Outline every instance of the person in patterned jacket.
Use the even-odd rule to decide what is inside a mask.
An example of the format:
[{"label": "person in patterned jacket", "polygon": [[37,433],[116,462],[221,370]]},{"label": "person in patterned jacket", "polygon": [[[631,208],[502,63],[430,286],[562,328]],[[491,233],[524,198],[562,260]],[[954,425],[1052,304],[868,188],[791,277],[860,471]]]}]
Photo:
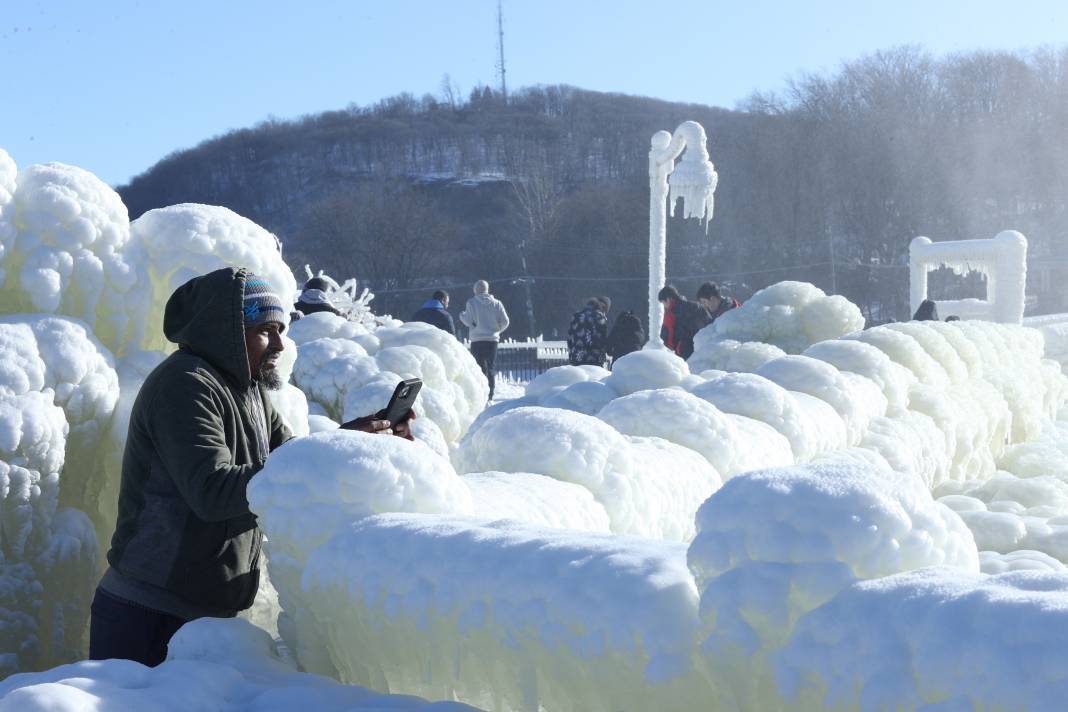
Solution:
[{"label": "person in patterned jacket", "polygon": [[588,300],[584,308],[573,315],[568,332],[568,342],[569,360],[572,365],[592,365],[604,367],[607,362],[608,340],[608,321],[607,316],[611,302],[607,297],[595,297]]}]

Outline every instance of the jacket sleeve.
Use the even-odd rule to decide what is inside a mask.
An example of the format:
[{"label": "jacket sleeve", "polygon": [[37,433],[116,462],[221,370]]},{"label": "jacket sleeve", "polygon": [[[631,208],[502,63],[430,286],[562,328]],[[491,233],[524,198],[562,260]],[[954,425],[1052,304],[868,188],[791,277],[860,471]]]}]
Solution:
[{"label": "jacket sleeve", "polygon": [[506,330],[510,324],[510,320],[506,310],[502,302],[498,301],[497,303],[498,319],[498,331],[502,332]]},{"label": "jacket sleeve", "polygon": [[185,372],[170,376],[156,394],[151,407],[148,423],[151,438],[164,467],[190,508],[201,519],[212,523],[250,513],[246,492],[248,481],[262,468],[263,462],[239,466],[232,465],[230,451],[226,444],[222,414],[222,396],[201,375]]},{"label": "jacket sleeve", "polygon": [[473,326],[469,316],[470,302],[468,302],[464,309],[459,316],[460,320],[463,324],[469,328],[472,328]]},{"label": "jacket sleeve", "polygon": [[450,334],[454,336],[456,335],[454,321],[452,315],[447,312],[446,311],[444,315],[447,326],[446,331]]}]

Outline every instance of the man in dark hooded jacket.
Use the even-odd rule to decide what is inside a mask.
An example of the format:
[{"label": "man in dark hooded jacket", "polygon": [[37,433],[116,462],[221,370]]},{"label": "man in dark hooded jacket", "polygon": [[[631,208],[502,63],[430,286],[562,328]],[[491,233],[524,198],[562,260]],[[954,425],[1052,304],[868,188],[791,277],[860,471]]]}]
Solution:
[{"label": "man in dark hooded jacket", "polygon": [[[134,402],[123,461],[116,528],[107,557],[109,566],[98,587],[91,609],[90,659],[126,658],[153,666],[163,661],[169,639],[186,621],[201,617],[230,617],[252,605],[259,586],[261,534],[246,497],[246,485],[263,466],[268,454],[294,436],[271,405],[267,391],[283,385],[275,367],[284,347],[285,309],[266,281],[245,271],[225,268],[191,280],[177,289],[165,306],[164,333],[180,347],[148,375]],[[366,418],[346,424],[348,428],[382,432],[389,426],[381,421]]]},{"label": "man in dark hooded jacket", "polygon": [[433,293],[432,298],[426,301],[413,315],[410,321],[416,321],[430,324],[455,336],[455,326],[452,316],[447,310],[449,302],[449,294],[443,290],[438,290]]}]

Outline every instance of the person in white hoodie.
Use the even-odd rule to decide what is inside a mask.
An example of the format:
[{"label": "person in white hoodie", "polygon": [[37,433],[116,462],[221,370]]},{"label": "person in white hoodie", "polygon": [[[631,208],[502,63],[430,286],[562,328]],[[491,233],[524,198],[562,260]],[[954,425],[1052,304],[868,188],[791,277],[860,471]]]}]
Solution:
[{"label": "person in white hoodie", "polygon": [[460,315],[460,321],[470,329],[469,336],[471,343],[471,353],[487,378],[489,386],[489,397],[492,401],[495,385],[494,365],[500,335],[509,325],[510,321],[504,305],[489,293],[489,284],[484,280],[480,280],[474,284],[474,296],[468,300],[465,309]]}]

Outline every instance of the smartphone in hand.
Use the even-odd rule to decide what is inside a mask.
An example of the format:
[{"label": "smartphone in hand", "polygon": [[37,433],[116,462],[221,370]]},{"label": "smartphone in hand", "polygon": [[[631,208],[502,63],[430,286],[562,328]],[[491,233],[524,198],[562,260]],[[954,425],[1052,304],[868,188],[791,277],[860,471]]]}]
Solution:
[{"label": "smartphone in hand", "polygon": [[384,419],[390,422],[393,427],[406,420],[422,387],[421,378],[404,379],[397,385],[385,410]]}]

